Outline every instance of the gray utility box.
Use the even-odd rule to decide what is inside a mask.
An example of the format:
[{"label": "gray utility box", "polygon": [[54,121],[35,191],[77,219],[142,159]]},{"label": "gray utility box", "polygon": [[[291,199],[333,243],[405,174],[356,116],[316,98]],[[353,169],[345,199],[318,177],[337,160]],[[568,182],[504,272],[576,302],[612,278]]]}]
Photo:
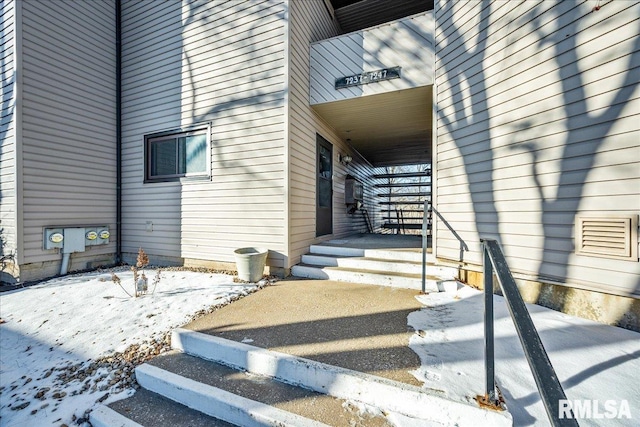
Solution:
[{"label": "gray utility box", "polygon": [[350,205],[355,204],[363,201],[363,184],[359,181],[354,178],[347,178],[345,181],[345,204]]}]

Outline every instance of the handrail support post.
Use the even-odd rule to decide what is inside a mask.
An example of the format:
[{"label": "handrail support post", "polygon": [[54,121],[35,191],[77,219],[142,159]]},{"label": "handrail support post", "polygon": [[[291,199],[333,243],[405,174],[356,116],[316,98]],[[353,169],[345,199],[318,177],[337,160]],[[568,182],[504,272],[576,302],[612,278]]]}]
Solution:
[{"label": "handrail support post", "polygon": [[423,218],[422,228],[421,232],[422,236],[422,260],[421,283],[421,290],[423,294],[426,293],[426,257],[428,242],[428,228],[427,217],[430,206],[429,201],[425,199],[424,203]]},{"label": "handrail support post", "polygon": [[483,271],[484,293],[484,324],[485,368],[485,396],[488,402],[498,406],[498,400],[496,396],[495,379],[494,337],[493,291],[493,274],[491,261],[488,252],[483,242]]},{"label": "handrail support post", "polygon": [[493,239],[482,239],[483,247],[483,260],[485,308],[485,344],[487,383],[486,398],[494,402],[496,389],[495,384],[494,372],[493,301],[493,272],[495,272],[503,297],[512,319],[518,336],[551,425],[556,426],[579,426],[574,416],[565,417],[566,413],[560,413],[560,404],[567,399],[561,384],[548,356],[507,263],[503,253],[497,241]]}]

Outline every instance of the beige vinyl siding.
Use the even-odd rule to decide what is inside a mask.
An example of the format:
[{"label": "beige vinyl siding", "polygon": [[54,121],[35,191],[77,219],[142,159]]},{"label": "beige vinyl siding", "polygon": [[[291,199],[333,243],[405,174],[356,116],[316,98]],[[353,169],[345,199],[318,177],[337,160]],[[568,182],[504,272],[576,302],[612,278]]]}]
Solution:
[{"label": "beige vinyl siding", "polygon": [[[499,238],[512,270],[523,276],[616,294],[640,296],[640,263],[574,254],[574,223],[576,214],[596,214],[600,215],[640,214],[640,77],[640,2],[604,2],[597,12],[589,2],[519,2],[463,3],[436,1],[437,196],[436,207],[471,248],[464,261],[481,264],[479,237]],[[459,244],[442,222],[438,221],[436,249],[438,257],[457,259]]]},{"label": "beige vinyl siding", "polygon": [[[115,2],[85,2],[65,1],[47,2],[26,0],[22,2],[23,81],[22,92],[22,118],[24,263],[58,260],[61,256],[54,251],[43,251],[42,230],[47,226],[66,226],[107,225],[115,232],[116,200],[115,177],[116,166],[115,151],[116,128],[115,79]],[[106,246],[90,248],[85,254],[90,256],[115,253],[114,242]]]},{"label": "beige vinyl siding", "polygon": [[[310,75],[311,83],[310,100],[312,105],[430,85],[433,85],[433,66],[434,62],[433,39],[433,12],[425,12],[386,24],[312,43],[310,54]],[[401,67],[401,78],[335,90],[335,80],[338,78],[397,66]]]},{"label": "beige vinyl siding", "polygon": [[[370,176],[375,172],[351,148],[347,147],[339,135],[310,108],[309,101],[310,84],[309,80],[310,66],[309,52],[311,43],[337,35],[339,30],[321,1],[295,1],[290,1],[290,49],[289,142],[289,197],[290,223],[289,266],[299,263],[301,255],[309,251],[309,245],[320,241],[366,231],[366,226],[360,212],[350,215],[346,213],[344,189],[346,175],[351,174],[365,183],[365,204],[374,217],[377,207],[373,203],[373,190]],[[333,183],[333,234],[316,238],[316,134],[320,134],[333,145],[334,178]],[[340,154],[351,154],[354,160],[347,170],[338,160]]]},{"label": "beige vinyl siding", "polygon": [[[123,252],[133,254],[142,246],[150,256],[210,261],[234,262],[233,251],[239,247],[262,246],[272,250],[267,264],[282,268],[285,257],[285,127],[284,90],[285,74],[284,51],[284,3],[280,0],[246,2],[146,2],[124,1],[123,9]],[[211,124],[211,179],[203,180],[183,179],[179,182],[144,183],[143,141],[145,135],[161,131],[184,129],[198,124]],[[147,231],[147,222],[152,223],[152,231]]]},{"label": "beige vinyl siding", "polygon": [[17,248],[16,233],[16,102],[16,79],[15,56],[16,46],[15,5],[14,1],[3,1],[1,10],[0,23],[1,27],[0,40],[0,70],[2,81],[0,127],[0,242],[0,255],[5,256],[15,253]]}]

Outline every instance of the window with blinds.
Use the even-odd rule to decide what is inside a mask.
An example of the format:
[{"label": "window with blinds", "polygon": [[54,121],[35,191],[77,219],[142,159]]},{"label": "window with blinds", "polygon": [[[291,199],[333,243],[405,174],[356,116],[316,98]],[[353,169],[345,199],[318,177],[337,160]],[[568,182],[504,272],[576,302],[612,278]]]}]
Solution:
[{"label": "window with blinds", "polygon": [[622,216],[592,216],[580,215],[576,217],[575,249],[577,254],[609,258],[623,259],[627,260],[638,261],[638,219],[637,215]]}]

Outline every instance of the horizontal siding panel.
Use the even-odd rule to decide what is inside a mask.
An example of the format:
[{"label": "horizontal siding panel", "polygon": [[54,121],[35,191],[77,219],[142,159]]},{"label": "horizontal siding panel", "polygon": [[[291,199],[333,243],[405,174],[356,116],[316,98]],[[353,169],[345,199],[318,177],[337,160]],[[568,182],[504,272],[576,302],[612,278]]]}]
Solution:
[{"label": "horizontal siding panel", "polygon": [[[253,204],[249,205],[245,208],[236,204],[235,206],[217,206],[217,209],[209,209],[207,220],[216,221],[222,218],[236,218],[244,213],[247,219],[259,219],[269,215],[273,218],[279,218],[284,211],[281,205],[275,205]],[[178,208],[171,208],[169,204],[165,203],[167,207],[166,211],[154,210],[153,212],[145,211],[146,204],[142,206],[132,206],[122,210],[129,215],[135,217],[143,217],[145,213],[147,220],[156,218],[162,220],[172,220],[181,216],[184,212]],[[200,212],[190,211],[193,217],[202,218]],[[140,224],[144,225],[146,221],[140,221],[136,222],[132,221],[128,226],[132,226],[135,224]],[[165,223],[168,227],[173,223],[170,221]],[[163,205],[159,202],[156,207],[161,208]],[[171,226],[172,229],[180,229],[175,227]],[[153,206],[153,204],[148,205]]]},{"label": "horizontal siding panel", "polygon": [[[630,132],[628,134],[624,134],[622,139],[619,137],[611,140],[610,144],[603,144],[605,148],[594,160],[595,166],[610,165],[622,165],[626,163],[630,160],[633,161],[637,159],[638,155],[637,149],[638,145],[635,135]],[[514,168],[524,164],[527,165],[532,156],[527,153],[519,153],[514,155],[494,158],[493,161],[498,165],[494,171],[510,169],[514,173]],[[588,152],[572,154],[577,149],[570,152],[571,157],[567,157],[563,166],[567,172],[578,171],[584,168],[585,162],[589,157]],[[484,152],[475,156],[471,157],[467,164],[467,174],[479,173],[488,171],[488,161],[491,161],[490,157],[485,158]],[[455,170],[456,164],[456,158],[451,160],[443,160],[443,173],[447,176],[455,176],[461,173]],[[554,159],[550,158],[547,164],[542,164],[542,171],[558,172],[558,164],[553,165]],[[575,145],[576,149],[587,145],[583,143]],[[564,147],[570,146],[572,144],[565,144]],[[488,180],[491,177],[484,175]],[[597,143],[602,141],[592,140]],[[622,148],[616,149],[618,145]],[[516,174],[523,171],[519,170]],[[593,146],[596,144],[589,144]]]},{"label": "horizontal siding panel", "polygon": [[[640,54],[635,43],[640,25],[640,4],[632,2],[610,2],[605,5],[608,14],[596,16],[585,3],[577,5],[566,2],[495,2],[477,4],[436,1],[436,27],[437,162],[437,209],[470,246],[464,261],[474,264],[481,264],[479,234],[499,237],[513,272],[621,295],[637,293],[637,262],[604,260],[574,255],[574,222],[576,213],[640,213],[640,141],[637,137],[640,97],[634,78],[640,68]],[[436,252],[438,257],[458,258],[460,244],[440,221],[436,221]]]},{"label": "horizontal siding panel", "polygon": [[[281,218],[274,218],[270,215],[264,215],[257,218],[247,218],[243,226],[248,230],[254,230],[252,233],[264,226],[266,234],[281,235],[283,231]],[[231,229],[227,227],[235,227],[237,223],[234,217],[227,216],[216,218],[215,225],[207,224],[200,225],[198,229],[199,231],[208,233],[211,232],[227,232]],[[276,233],[272,231],[276,229]]]},{"label": "horizontal siding panel", "polygon": [[[153,72],[147,73],[146,78],[130,82],[127,93],[123,95],[123,102],[127,105],[131,103],[135,105],[134,101],[140,99],[144,101],[147,96],[156,96],[163,97],[168,93],[179,92],[188,95],[192,92],[188,85],[183,87],[182,83],[190,78],[188,73],[183,73],[179,64],[170,64],[163,68],[158,69],[158,64],[154,63]],[[211,74],[200,87],[205,88],[212,85],[217,85],[221,89],[225,89],[230,83],[224,67],[231,66],[243,67],[235,69],[242,78],[249,77],[255,82],[282,72],[281,64],[282,58],[273,54],[253,57],[251,63],[243,63],[239,64],[229,61],[225,63],[215,63],[208,68]],[[147,93],[150,88],[162,89],[159,93]],[[174,61],[179,61],[181,57],[177,57]]]},{"label": "horizontal siding panel", "polygon": [[187,114],[184,119],[188,124],[200,124],[205,121],[210,121],[216,119],[219,115],[223,117],[231,116],[234,110],[241,115],[247,113],[253,105],[256,109],[271,109],[275,106],[283,106],[283,99],[280,94],[274,94],[262,95],[252,98],[248,98],[224,105],[220,109],[212,108],[207,108],[207,114],[200,116],[196,115],[189,107],[190,113],[182,113],[181,109],[177,105],[167,106],[164,108],[153,106],[157,113],[151,113],[141,114],[136,117],[129,117],[123,120],[123,126],[126,126],[128,130],[137,131],[143,135],[163,130],[179,128],[183,115]]},{"label": "horizontal siding panel", "polygon": [[[71,119],[68,119],[69,115],[75,112],[76,116],[75,122],[93,123],[98,122],[101,126],[96,126],[94,130],[99,131],[103,129],[110,135],[114,133],[109,125],[115,123],[112,121],[108,121],[103,118],[113,109],[113,104],[109,106],[98,106],[91,103],[83,104],[79,103],[74,106],[64,105],[65,96],[61,96],[55,97],[58,99],[48,99],[44,96],[23,92],[24,99],[23,108],[30,112],[25,118],[26,122],[38,120],[41,115],[44,115],[53,108],[58,107],[55,113],[49,113],[48,119],[53,125],[57,124],[59,127],[68,126]],[[79,107],[84,107],[82,112],[77,111]]]},{"label": "horizontal siding panel", "polygon": [[[51,13],[51,9],[41,7],[37,2],[26,1],[23,12],[25,19],[23,23],[26,28],[37,27],[42,31],[38,33],[32,33],[24,40],[32,44],[33,48],[40,46],[49,52],[41,56],[50,58],[61,57],[72,59],[83,64],[95,74],[99,71],[99,64],[103,63],[102,53],[106,46],[112,43],[115,29],[113,25],[115,12],[112,5],[102,9],[100,4],[93,5],[89,8],[82,4],[71,1],[57,0],[61,7],[59,11],[64,13]],[[84,43],[75,45],[70,43],[65,32],[60,30],[60,26],[65,24],[73,27],[73,34],[80,39],[84,40]],[[84,19],[86,15],[91,16],[98,16],[105,20],[97,20],[93,18]]]},{"label": "horizontal siding panel", "polygon": [[[282,52],[282,36],[275,36],[269,39],[262,40],[254,45],[245,54],[248,58],[243,61],[232,51],[225,54],[220,54],[216,55],[214,60],[203,61],[204,65],[203,69],[211,72],[224,70],[226,72],[225,68],[230,68],[236,71],[259,66],[270,62],[279,58]],[[123,78],[127,78],[133,86],[144,83],[147,78],[151,79],[163,77],[168,72],[174,75],[179,74],[182,69],[182,51],[177,51],[172,54],[169,52],[163,57],[158,57],[150,59],[147,63],[137,63],[130,65],[136,67],[136,72],[131,71],[129,75],[123,72]],[[218,73],[215,77],[221,80],[225,80],[225,74]],[[189,69],[198,68],[195,64],[189,63]]]},{"label": "horizontal siding panel", "polygon": [[[490,89],[495,89],[496,94],[512,87],[524,84],[545,74],[550,64],[554,69],[556,60],[561,65],[569,65],[563,61],[574,62],[575,58],[571,53],[571,46],[574,41],[573,37],[584,37],[579,48],[585,48],[589,55],[593,55],[618,43],[629,41],[629,35],[622,39],[611,37],[615,30],[628,25],[634,25],[632,21],[621,20],[612,17],[621,13],[619,9],[621,5],[632,8],[632,2],[618,2],[614,8],[618,5],[618,10],[611,10],[608,19],[602,20],[597,17],[581,17],[588,19],[587,24],[583,25],[577,33],[564,38],[557,46],[565,55],[559,55],[554,50],[555,45],[549,44],[540,47],[535,40],[521,34],[519,38],[511,34],[502,34],[500,39],[491,40],[496,52],[491,52],[492,46],[488,48],[486,58],[491,59],[491,55],[496,55],[495,61],[491,61],[489,66],[485,68],[479,62],[479,58],[468,58],[463,55],[458,55],[457,61],[451,61],[448,66],[455,67],[464,62],[467,68],[478,71],[472,74],[468,85],[473,88],[480,80],[480,70],[485,71],[485,88]],[[561,2],[549,2],[539,5],[529,4],[538,9],[538,13],[544,10],[548,11],[552,9],[565,16],[572,15],[574,20],[580,20],[579,15],[567,13],[574,11],[574,4]],[[501,50],[504,43],[509,43],[511,54],[509,63],[500,60]],[[602,66],[602,62],[587,63],[581,57],[581,74],[593,66]],[[554,25],[559,20],[550,13],[538,23]],[[604,31],[593,31],[591,27],[607,25]],[[454,96],[461,92],[453,90],[448,96]],[[603,63],[606,63],[619,56],[611,56]],[[448,61],[447,55],[443,51],[441,58]],[[563,76],[569,79],[573,74]],[[442,98],[449,104],[449,98]],[[529,11],[525,11],[520,17],[524,16]],[[512,17],[516,22],[519,17]],[[549,80],[543,85],[549,85]],[[496,34],[493,30],[490,35]]]},{"label": "horizontal siding panel", "polygon": [[[584,100],[587,104],[593,116],[597,117],[599,112],[603,111],[610,106],[615,94],[619,88],[613,89],[627,69],[632,73],[637,73],[640,68],[640,59],[634,58],[634,64],[630,64],[625,61],[620,61],[616,64],[608,63],[598,67],[597,72],[611,71],[611,67],[623,70],[604,78],[590,82],[584,82],[584,73],[564,80],[564,90],[559,93],[557,85],[541,86],[537,84],[549,79],[543,76],[540,82],[535,82],[531,85],[522,83],[512,91],[504,92],[492,100],[491,111],[492,120],[501,125],[506,125],[542,114],[548,115],[544,123],[536,122],[531,123],[529,127],[540,126],[549,126],[549,122],[557,121],[563,117],[557,113],[566,105]],[[450,120],[455,120],[455,115],[469,106],[473,106],[469,98],[455,102],[449,110],[448,115],[441,116]],[[489,109],[478,110],[474,114],[474,121],[488,119]],[[474,131],[471,125],[466,130],[467,134]],[[462,137],[464,127],[460,127],[460,132]],[[584,98],[584,92],[590,95]]]},{"label": "horizontal siding panel", "polygon": [[[574,185],[582,183],[614,182],[637,179],[637,164],[633,158],[629,158],[630,162],[613,165],[606,165],[592,168],[585,179],[583,170],[578,170],[561,173],[557,171],[537,174],[542,186],[537,187],[531,176],[531,171],[519,166],[512,167],[519,170],[497,171],[493,176],[494,188],[498,191],[506,190],[527,189],[555,189],[561,178],[564,185]],[[468,194],[469,188],[463,174],[447,178],[447,185],[440,185],[439,190],[444,196]],[[503,180],[495,180],[502,176],[510,178]]]},{"label": "horizontal siding panel", "polygon": [[[492,140],[492,146],[499,147],[512,145],[514,150],[518,147],[513,144],[521,141],[526,143],[529,138],[536,142],[535,146],[539,145],[555,147],[586,141],[594,141],[594,136],[611,126],[612,120],[596,116],[591,122],[579,121],[573,129],[572,141],[565,141],[563,132],[555,130],[545,132],[543,123],[524,132],[518,132],[510,126],[496,129],[495,144]],[[477,126],[474,134],[463,132],[457,140],[456,145],[465,147],[466,152],[470,154],[481,154],[485,152],[482,148],[482,142],[474,136],[483,131],[478,124],[473,126]],[[628,134],[629,138],[635,136],[633,107],[629,107],[629,112],[615,120],[615,131],[619,134]],[[444,152],[445,159],[453,157],[451,153]],[[437,144],[444,145],[449,141],[444,139]],[[638,98],[631,100],[633,106],[638,103]],[[539,137],[531,137],[536,131]],[[519,135],[525,135],[530,137],[525,139]],[[505,151],[503,155],[512,153]],[[442,127],[439,131],[446,130]]]},{"label": "horizontal siding panel", "polygon": [[[585,186],[581,183],[572,184],[562,183],[562,193],[555,200],[559,198],[601,197],[609,195],[613,196],[630,195],[636,195],[640,187],[640,179],[636,176],[635,178],[619,182],[614,179],[607,181],[598,181],[599,185]],[[494,196],[488,193],[480,193],[476,200],[481,201],[489,201],[492,199],[497,202],[504,201],[517,201],[532,200],[539,201],[540,196],[538,190],[544,190],[544,187],[539,188],[532,185],[526,187],[510,189],[495,189]],[[440,196],[439,203],[457,203],[459,196],[448,191],[442,190]],[[468,189],[460,188],[460,194],[468,193]],[[551,186],[553,191],[558,186]],[[533,190],[529,192],[523,191],[528,189]]]},{"label": "horizontal siding panel", "polygon": [[[115,9],[114,4],[103,2],[83,3],[61,1],[57,2],[23,2],[23,69],[23,175],[24,263],[39,262],[59,259],[59,254],[42,250],[42,228],[47,225],[71,225],[108,224],[115,228]],[[112,243],[106,247],[85,254],[113,253],[116,246]]]},{"label": "horizontal siding panel", "polygon": [[[619,210],[624,210],[635,211],[638,207],[638,198],[625,195],[606,196],[607,204],[603,205],[603,199],[599,197],[570,198],[555,200],[546,207],[547,212],[563,212],[569,210],[578,202],[585,205],[583,209],[593,211],[594,209],[609,210],[607,206],[614,206]],[[505,204],[509,210],[517,212],[542,212],[543,208],[533,200],[515,200]],[[438,210],[449,213],[464,212],[468,207],[460,203],[439,203]],[[479,202],[474,210],[478,213],[490,212],[493,206],[489,203]]]},{"label": "horizontal siding panel", "polygon": [[37,188],[41,190],[51,188],[52,191],[61,189],[67,186],[73,186],[80,191],[92,188],[102,193],[108,193],[108,190],[113,187],[113,183],[115,182],[115,178],[112,177],[108,179],[97,179],[89,180],[87,175],[81,182],[64,171],[54,171],[50,170],[46,172],[48,177],[47,182],[43,182],[39,177],[30,176],[24,178],[24,184],[33,188]]},{"label": "horizontal siding panel", "polygon": [[1,160],[0,165],[0,237],[3,246],[0,251],[2,255],[14,254],[17,250],[17,218],[16,211],[17,207],[16,194],[16,161],[15,120],[14,109],[16,104],[14,87],[15,83],[15,63],[13,58],[15,51],[15,29],[14,22],[15,18],[14,1],[2,2],[0,13],[0,59],[2,66],[0,70],[2,104],[0,108],[0,156]]},{"label": "horizontal siding panel", "polygon": [[[99,159],[105,156],[109,156],[113,154],[114,135],[105,135],[91,134],[91,130],[79,129],[65,133],[64,129],[56,129],[48,128],[48,135],[42,135],[34,125],[34,129],[27,130],[22,134],[26,138],[37,140],[41,142],[40,146],[33,147],[29,146],[25,147],[24,153],[30,153],[36,155],[43,154],[50,158],[64,158],[68,156],[64,151],[66,143],[71,139],[79,141],[91,140],[94,144],[90,147],[82,146],[75,146],[73,152],[79,156],[87,160],[92,159]],[[52,145],[44,147],[44,143],[49,143]]]},{"label": "horizontal siding panel", "polygon": [[[134,253],[141,244],[150,255],[216,261],[233,262],[233,250],[240,245],[263,244],[280,252],[269,258],[271,266],[283,266],[285,184],[284,179],[284,5],[282,1],[268,0],[260,2],[187,2],[142,7],[132,2],[125,2],[123,9],[123,131],[123,215],[125,219],[123,249]],[[211,180],[186,180],[176,183],[143,183],[143,135],[206,122],[211,122]],[[153,221],[153,232],[146,232],[146,221]]]}]

